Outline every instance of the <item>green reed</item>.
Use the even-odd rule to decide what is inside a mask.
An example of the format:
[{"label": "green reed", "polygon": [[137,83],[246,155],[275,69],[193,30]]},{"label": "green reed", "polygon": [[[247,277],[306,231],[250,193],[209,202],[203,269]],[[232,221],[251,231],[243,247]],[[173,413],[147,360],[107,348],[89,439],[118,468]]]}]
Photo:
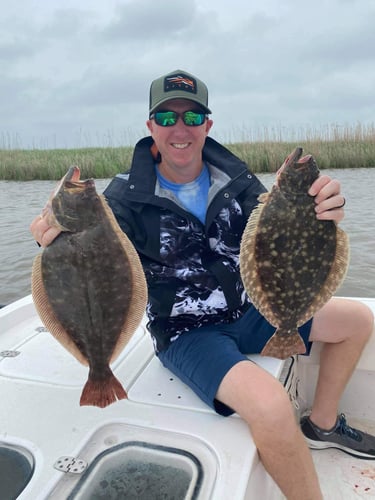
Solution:
[{"label": "green reed", "polygon": [[312,154],[316,160],[320,169],[375,167],[375,141],[372,143],[348,141],[326,142],[312,142],[300,140],[295,142],[276,143],[272,142],[268,143],[239,143],[227,145],[230,150],[248,164],[250,168],[254,173],[265,172],[275,172],[280,166],[289,153],[291,153],[295,147],[299,146],[303,148],[305,154]]},{"label": "green reed", "polygon": [[308,128],[302,130],[284,129],[266,129],[258,130],[251,136],[254,140],[226,144],[228,148],[246,162],[254,173],[265,172],[275,172],[280,166],[286,157],[295,147],[299,146],[303,148],[305,154],[312,154],[316,159],[320,169],[333,168],[344,168],[375,167],[375,124],[367,125],[357,124],[353,126],[345,126],[333,125],[324,127],[320,129]]},{"label": "green reed", "polygon": [[106,147],[104,148],[61,149],[41,150],[43,149],[22,150],[0,150],[0,180],[15,180],[19,181],[36,180],[56,180],[61,178],[72,164],[80,167],[81,173],[81,178],[108,178],[112,177],[118,173],[128,169],[131,162],[133,147]]},{"label": "green reed", "polygon": [[[311,154],[315,157],[320,168],[344,168],[375,167],[375,125],[364,126],[358,123],[357,125],[343,127],[335,125],[319,129],[292,130],[262,129],[261,133],[244,130],[241,135],[245,138],[239,142],[223,141],[228,148],[246,162],[254,173],[265,172],[276,172],[288,154],[297,146],[303,147],[305,154]],[[71,165],[79,165],[82,178],[109,178],[120,172],[128,171],[131,163],[133,148],[129,147],[111,147],[68,149],[0,149],[0,180],[59,180]]]}]

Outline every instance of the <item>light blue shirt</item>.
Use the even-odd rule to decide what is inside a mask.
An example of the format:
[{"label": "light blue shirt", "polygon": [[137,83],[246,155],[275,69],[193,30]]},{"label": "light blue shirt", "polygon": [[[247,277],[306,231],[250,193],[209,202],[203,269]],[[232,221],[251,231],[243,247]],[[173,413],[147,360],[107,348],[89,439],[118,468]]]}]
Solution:
[{"label": "light blue shirt", "polygon": [[206,211],[207,207],[208,193],[210,185],[210,175],[206,164],[204,164],[202,171],[198,177],[191,182],[182,184],[171,182],[161,175],[156,164],[156,172],[161,188],[166,189],[174,193],[184,208],[194,215],[203,223],[205,222]]}]

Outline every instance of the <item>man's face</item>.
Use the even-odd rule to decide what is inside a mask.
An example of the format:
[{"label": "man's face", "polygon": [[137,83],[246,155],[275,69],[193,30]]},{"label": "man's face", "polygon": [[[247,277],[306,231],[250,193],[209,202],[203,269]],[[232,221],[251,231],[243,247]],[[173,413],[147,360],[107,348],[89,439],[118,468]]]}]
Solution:
[{"label": "man's face", "polygon": [[[206,119],[202,125],[196,126],[186,126],[180,116],[177,122],[174,126],[164,127],[156,124],[155,120],[148,120],[146,124],[161,155],[162,160],[160,166],[160,172],[170,180],[176,182],[187,182],[194,179],[199,174],[202,167],[202,151],[206,137],[212,125],[212,120]],[[181,114],[186,111],[192,111],[201,112],[200,107],[191,101],[183,99],[173,99],[163,104],[159,107],[158,111],[173,111]]]}]

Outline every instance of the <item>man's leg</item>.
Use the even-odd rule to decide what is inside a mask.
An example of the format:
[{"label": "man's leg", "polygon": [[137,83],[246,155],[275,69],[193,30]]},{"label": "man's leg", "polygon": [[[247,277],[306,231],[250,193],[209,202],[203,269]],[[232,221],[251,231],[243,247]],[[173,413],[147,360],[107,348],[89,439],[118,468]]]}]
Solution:
[{"label": "man's leg", "polygon": [[310,336],[310,340],[324,342],[321,353],[319,376],[310,420],[322,429],[331,429],[335,424],[337,417],[339,402],[346,385],[356,366],[362,352],[373,330],[374,317],[370,309],[362,303],[348,299],[331,299],[314,317]]},{"label": "man's leg", "polygon": [[318,481],[311,455],[304,438],[296,421],[287,393],[279,381],[252,362],[246,361],[241,361],[231,368],[222,381],[219,387],[216,398],[233,409],[248,423],[262,462],[269,473],[289,500],[297,499],[313,500],[322,498]]}]

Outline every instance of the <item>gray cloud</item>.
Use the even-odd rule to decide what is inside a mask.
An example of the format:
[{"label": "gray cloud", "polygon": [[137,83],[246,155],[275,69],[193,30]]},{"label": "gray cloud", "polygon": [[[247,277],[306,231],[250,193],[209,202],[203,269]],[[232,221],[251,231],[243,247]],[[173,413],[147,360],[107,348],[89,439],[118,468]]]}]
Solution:
[{"label": "gray cloud", "polygon": [[266,0],[256,5],[246,0],[196,0],[188,3],[181,0],[81,0],[78,8],[75,0],[65,0],[63,9],[59,0],[51,0],[34,8],[30,0],[18,0],[17,5],[3,5],[0,21],[0,105],[2,112],[0,134],[17,136],[25,147],[38,144],[38,136],[42,145],[54,144],[73,147],[84,143],[94,145],[111,131],[118,142],[124,139],[124,131],[134,130],[136,135],[143,131],[147,113],[148,88],[151,80],[166,72],[179,68],[195,73],[208,84],[215,125],[213,135],[254,127],[294,126],[304,122],[316,127],[332,122],[373,121],[374,109],[375,64],[373,50],[375,39],[374,23],[375,7],[373,0],[366,2],[351,0],[317,0],[313,5],[294,0]]},{"label": "gray cloud", "polygon": [[103,36],[111,40],[126,39],[137,40],[154,40],[160,38],[164,38],[166,42],[173,43],[175,35],[189,28],[194,19],[195,11],[195,1],[187,2],[183,0],[175,0],[172,2],[169,0],[145,0],[141,1],[137,0],[132,0],[121,5],[116,9],[114,18],[103,31]]}]

